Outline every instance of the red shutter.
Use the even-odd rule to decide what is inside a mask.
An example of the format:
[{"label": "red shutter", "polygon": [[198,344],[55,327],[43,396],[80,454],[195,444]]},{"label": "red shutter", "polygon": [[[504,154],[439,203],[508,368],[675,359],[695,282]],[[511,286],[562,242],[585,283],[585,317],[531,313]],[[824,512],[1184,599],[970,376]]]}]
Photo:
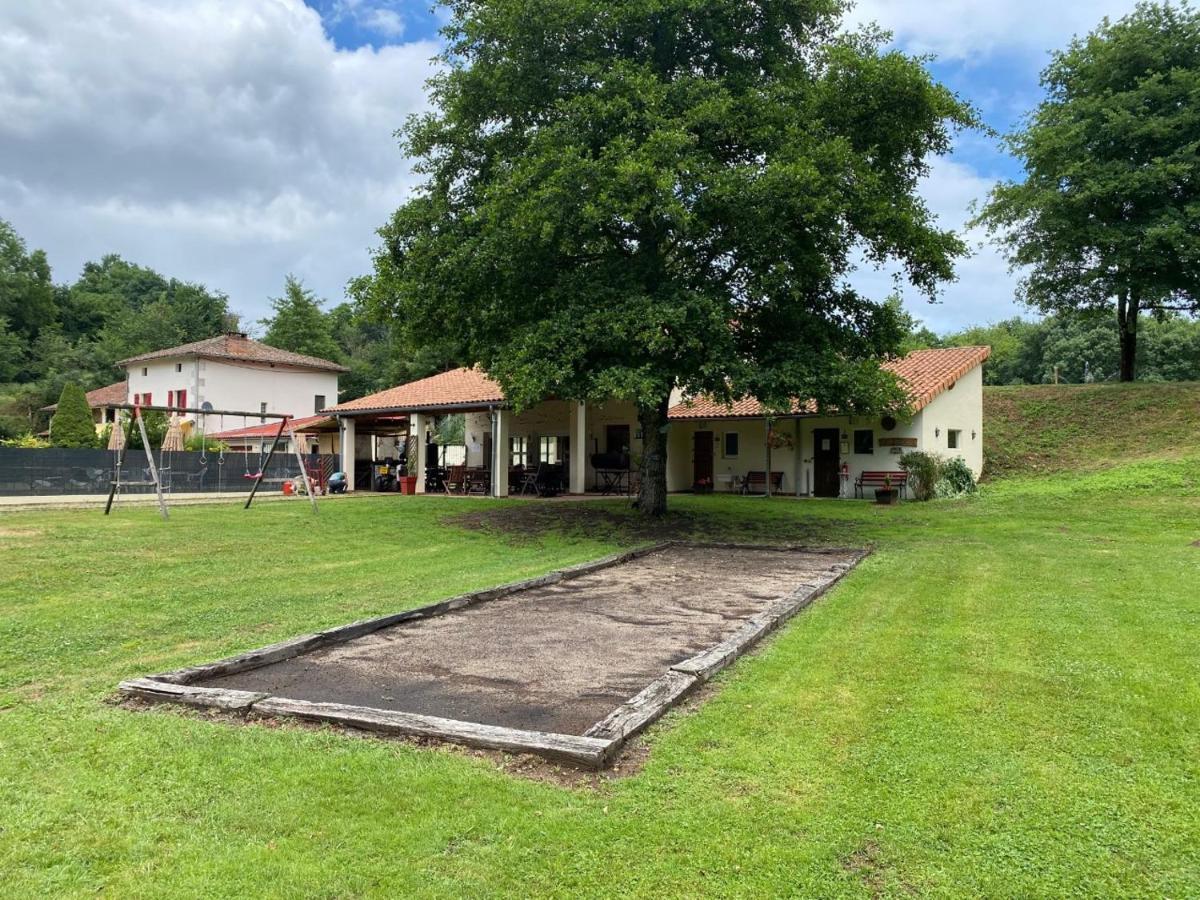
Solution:
[{"label": "red shutter", "polygon": [[152,393],[146,393],[142,395],[142,405],[147,406],[152,406]]},{"label": "red shutter", "polygon": [[187,394],[186,390],[178,390],[176,396],[178,408],[183,409],[187,409]]},{"label": "red shutter", "polygon": [[175,404],[174,403],[174,391],[169,390],[167,404],[168,408],[173,408]]},{"label": "red shutter", "polygon": [[140,406],[140,394],[134,393],[132,401],[134,406]]}]

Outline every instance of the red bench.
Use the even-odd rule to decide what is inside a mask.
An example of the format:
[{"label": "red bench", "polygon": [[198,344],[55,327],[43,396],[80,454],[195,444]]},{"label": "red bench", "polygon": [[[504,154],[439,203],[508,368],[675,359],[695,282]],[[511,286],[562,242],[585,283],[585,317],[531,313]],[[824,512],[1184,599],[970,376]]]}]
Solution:
[{"label": "red bench", "polygon": [[855,496],[862,498],[865,486],[883,488],[890,482],[891,487],[900,491],[903,496],[906,492],[908,472],[902,471],[863,471],[855,481]]},{"label": "red bench", "polygon": [[[749,471],[742,480],[741,489],[741,494],[762,493],[766,494],[767,474],[764,469],[761,471]],[[771,471],[771,492],[782,492],[784,472],[780,471]]]}]

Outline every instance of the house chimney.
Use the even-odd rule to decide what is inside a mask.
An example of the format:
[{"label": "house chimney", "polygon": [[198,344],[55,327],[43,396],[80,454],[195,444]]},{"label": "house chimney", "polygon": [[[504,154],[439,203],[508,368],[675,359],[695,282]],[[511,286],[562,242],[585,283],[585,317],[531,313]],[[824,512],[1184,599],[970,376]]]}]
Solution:
[{"label": "house chimney", "polygon": [[227,337],[245,340],[248,339],[248,333],[232,330],[230,331],[226,331],[225,334]]}]

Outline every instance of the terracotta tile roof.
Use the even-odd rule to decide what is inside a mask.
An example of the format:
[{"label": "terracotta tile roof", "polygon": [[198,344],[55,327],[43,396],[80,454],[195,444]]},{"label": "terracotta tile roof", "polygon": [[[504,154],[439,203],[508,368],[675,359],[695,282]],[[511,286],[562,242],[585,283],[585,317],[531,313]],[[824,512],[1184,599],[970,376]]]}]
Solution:
[{"label": "terracotta tile roof", "polygon": [[[914,413],[922,409],[971,369],[983,363],[990,354],[992,348],[984,346],[920,350],[901,358],[884,364],[883,368],[895,374],[908,384]],[[728,406],[705,396],[689,399],[669,409],[668,418],[677,420],[719,418],[759,417],[763,415],[762,405],[753,397],[743,398]],[[793,407],[793,415],[812,414],[817,411],[812,401],[796,402]]]},{"label": "terracotta tile roof", "polygon": [[[212,439],[223,440],[237,438],[250,438],[273,437],[279,427],[279,419],[251,426],[212,433],[207,436]],[[294,431],[304,431],[315,426],[333,421],[332,417],[324,415],[315,415],[292,419],[292,426]]]},{"label": "terracotta tile roof", "polygon": [[[128,399],[128,381],[124,380],[87,392],[86,397],[89,407],[93,409],[100,407],[110,406],[114,404],[125,404]],[[57,403],[42,408],[43,411],[53,411],[57,409]]]},{"label": "terracotta tile roof", "polygon": [[209,359],[219,359],[282,365],[336,372],[348,372],[347,368],[332,361],[274,348],[239,333],[229,333],[167,349],[143,354],[119,361],[117,365],[124,367],[156,359],[183,356],[194,356]]},{"label": "terracotta tile roof", "polygon": [[505,402],[505,397],[499,385],[478,368],[460,368],[412,382],[328,408],[325,412],[342,412],[388,410],[412,410],[479,406]]}]

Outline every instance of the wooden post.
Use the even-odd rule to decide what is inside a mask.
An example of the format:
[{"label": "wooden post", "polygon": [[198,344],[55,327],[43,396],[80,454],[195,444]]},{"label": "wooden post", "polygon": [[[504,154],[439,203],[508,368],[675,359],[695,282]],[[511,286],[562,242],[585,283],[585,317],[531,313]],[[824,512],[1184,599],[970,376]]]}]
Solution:
[{"label": "wooden post", "polygon": [[146,430],[140,408],[135,408],[135,415],[139,428],[153,481],[155,486],[160,513],[164,519],[168,519],[168,512],[163,495],[161,484]]},{"label": "wooden post", "polygon": [[314,514],[318,511],[317,502],[311,479],[308,474],[300,448],[294,431],[291,425],[291,419],[283,419],[284,423],[287,427],[288,433],[294,449],[295,453],[311,504]]},{"label": "wooden post", "polygon": [[256,477],[250,494],[243,508],[248,510],[254,499],[259,486],[263,479],[266,471],[269,466],[288,421],[285,416],[281,421],[265,461],[261,465]]}]

